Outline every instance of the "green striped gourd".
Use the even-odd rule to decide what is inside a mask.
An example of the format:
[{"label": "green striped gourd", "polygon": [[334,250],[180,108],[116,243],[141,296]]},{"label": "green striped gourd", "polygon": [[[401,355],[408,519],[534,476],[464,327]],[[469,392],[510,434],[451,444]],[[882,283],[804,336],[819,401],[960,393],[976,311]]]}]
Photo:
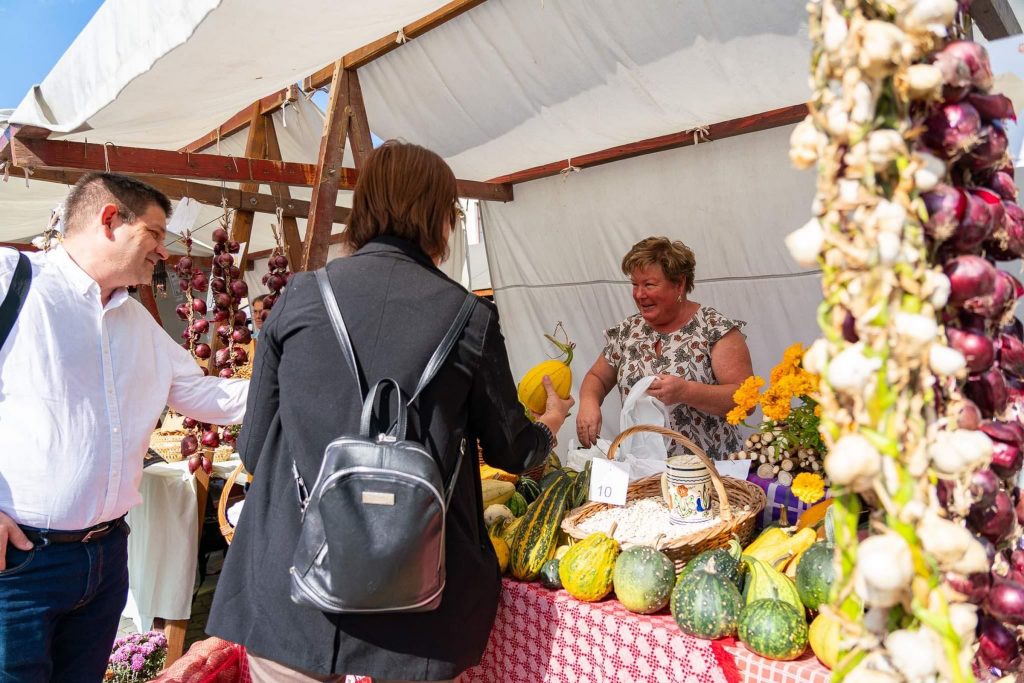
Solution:
[{"label": "green striped gourd", "polygon": [[552,557],[556,549],[560,525],[567,508],[572,481],[564,475],[554,480],[528,508],[525,515],[519,518],[515,534],[510,545],[511,558],[510,569],[513,576],[520,580],[532,580],[536,578],[545,562]]},{"label": "green striped gourd", "polygon": [[743,601],[738,589],[731,580],[718,573],[713,561],[704,568],[693,571],[678,580],[673,590],[670,601],[671,612],[679,628],[686,634],[705,639],[714,639],[734,635],[737,629],[739,616],[743,608]]},{"label": "green striped gourd", "polygon": [[781,600],[792,605],[799,613],[803,620],[804,606],[801,601],[796,587],[790,579],[774,568],[767,562],[744,554],[741,561],[748,567],[748,573],[743,592],[744,601],[747,606],[759,600],[768,599],[774,599]]}]

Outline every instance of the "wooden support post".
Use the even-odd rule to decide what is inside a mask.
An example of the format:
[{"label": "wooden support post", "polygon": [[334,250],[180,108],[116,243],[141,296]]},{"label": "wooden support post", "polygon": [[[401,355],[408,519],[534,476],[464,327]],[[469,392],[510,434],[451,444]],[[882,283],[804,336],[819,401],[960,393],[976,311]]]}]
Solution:
[{"label": "wooden support post", "polygon": [[162,323],[157,304],[151,284],[140,284],[138,287],[139,296],[141,302],[153,317],[158,325],[162,327]]},{"label": "wooden support post", "polygon": [[164,633],[167,639],[167,653],[164,665],[165,669],[169,667],[183,655],[185,637],[189,620],[186,619],[182,620],[166,620],[164,627]]},{"label": "wooden support post", "polygon": [[978,26],[985,38],[990,41],[1022,33],[1022,28],[1008,0],[973,0],[970,9],[970,16]]},{"label": "wooden support post", "polygon": [[326,264],[330,237],[333,225],[332,214],[339,188],[337,177],[343,166],[345,143],[348,133],[352,109],[349,99],[347,72],[343,68],[342,60],[338,60],[335,65],[329,102],[326,113],[308,218],[301,270],[314,270]]},{"label": "wooden support post", "polygon": [[[284,215],[282,219],[283,241],[291,269],[294,270],[300,267],[302,262],[303,243],[298,231],[296,216]],[[271,114],[264,114],[265,122],[268,159],[275,160],[282,159],[279,142]],[[280,200],[283,205],[291,201],[288,185],[271,185],[271,193]],[[338,217],[336,211],[333,221],[338,222]]]}]

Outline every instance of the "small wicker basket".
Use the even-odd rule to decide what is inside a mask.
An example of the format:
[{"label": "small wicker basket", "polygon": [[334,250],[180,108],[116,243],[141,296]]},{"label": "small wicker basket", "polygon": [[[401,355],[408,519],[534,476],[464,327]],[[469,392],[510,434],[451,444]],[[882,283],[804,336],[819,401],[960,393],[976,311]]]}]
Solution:
[{"label": "small wicker basket", "polygon": [[[622,432],[609,447],[608,458],[612,459],[623,440],[637,433],[653,432],[673,439],[698,456],[710,472],[714,488],[713,499],[719,503],[719,522],[713,525],[703,526],[695,532],[660,541],[657,547],[675,563],[677,571],[681,570],[689,560],[704,551],[725,547],[733,536],[744,546],[752,539],[756,522],[766,503],[765,491],[753,483],[720,476],[712,462],[700,447],[680,433],[653,425],[637,425]],[[570,537],[581,539],[589,535],[579,528],[582,522],[596,513],[613,507],[603,503],[588,503],[568,513],[561,526]],[[627,501],[662,497],[661,474],[634,481],[627,489]],[[634,545],[628,542],[621,542],[623,550]]]},{"label": "small wicker basket", "polygon": [[240,462],[231,473],[225,483],[218,503],[217,514],[220,532],[229,545],[233,538],[234,528],[227,519],[227,510],[231,495],[232,489],[240,476],[246,484],[251,481],[251,475],[245,471],[243,464]]}]

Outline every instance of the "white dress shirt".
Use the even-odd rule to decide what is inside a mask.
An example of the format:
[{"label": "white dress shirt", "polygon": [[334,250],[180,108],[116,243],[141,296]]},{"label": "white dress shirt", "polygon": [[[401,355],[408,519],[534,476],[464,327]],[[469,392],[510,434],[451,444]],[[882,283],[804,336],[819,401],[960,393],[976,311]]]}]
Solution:
[{"label": "white dress shirt", "polygon": [[[145,308],[120,288],[103,307],[99,285],[61,248],[29,255],[34,277],[16,325],[0,353],[0,510],[22,525],[75,531],[120,517],[141,501],[139,490],[144,456],[151,434],[165,406],[201,421],[219,424],[241,423],[244,413],[249,381],[205,377],[193,358],[160,327]],[[17,261],[17,252],[0,248],[0,301],[7,293]]]}]

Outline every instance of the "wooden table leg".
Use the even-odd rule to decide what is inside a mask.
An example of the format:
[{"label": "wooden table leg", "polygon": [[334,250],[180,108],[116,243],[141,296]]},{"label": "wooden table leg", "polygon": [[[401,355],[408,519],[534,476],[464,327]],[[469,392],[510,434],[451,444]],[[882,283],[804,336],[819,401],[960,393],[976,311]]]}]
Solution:
[{"label": "wooden table leg", "polygon": [[165,668],[169,667],[183,655],[185,637],[189,620],[186,619],[182,620],[167,620],[164,627],[164,633],[167,639],[168,647],[165,663]]}]

